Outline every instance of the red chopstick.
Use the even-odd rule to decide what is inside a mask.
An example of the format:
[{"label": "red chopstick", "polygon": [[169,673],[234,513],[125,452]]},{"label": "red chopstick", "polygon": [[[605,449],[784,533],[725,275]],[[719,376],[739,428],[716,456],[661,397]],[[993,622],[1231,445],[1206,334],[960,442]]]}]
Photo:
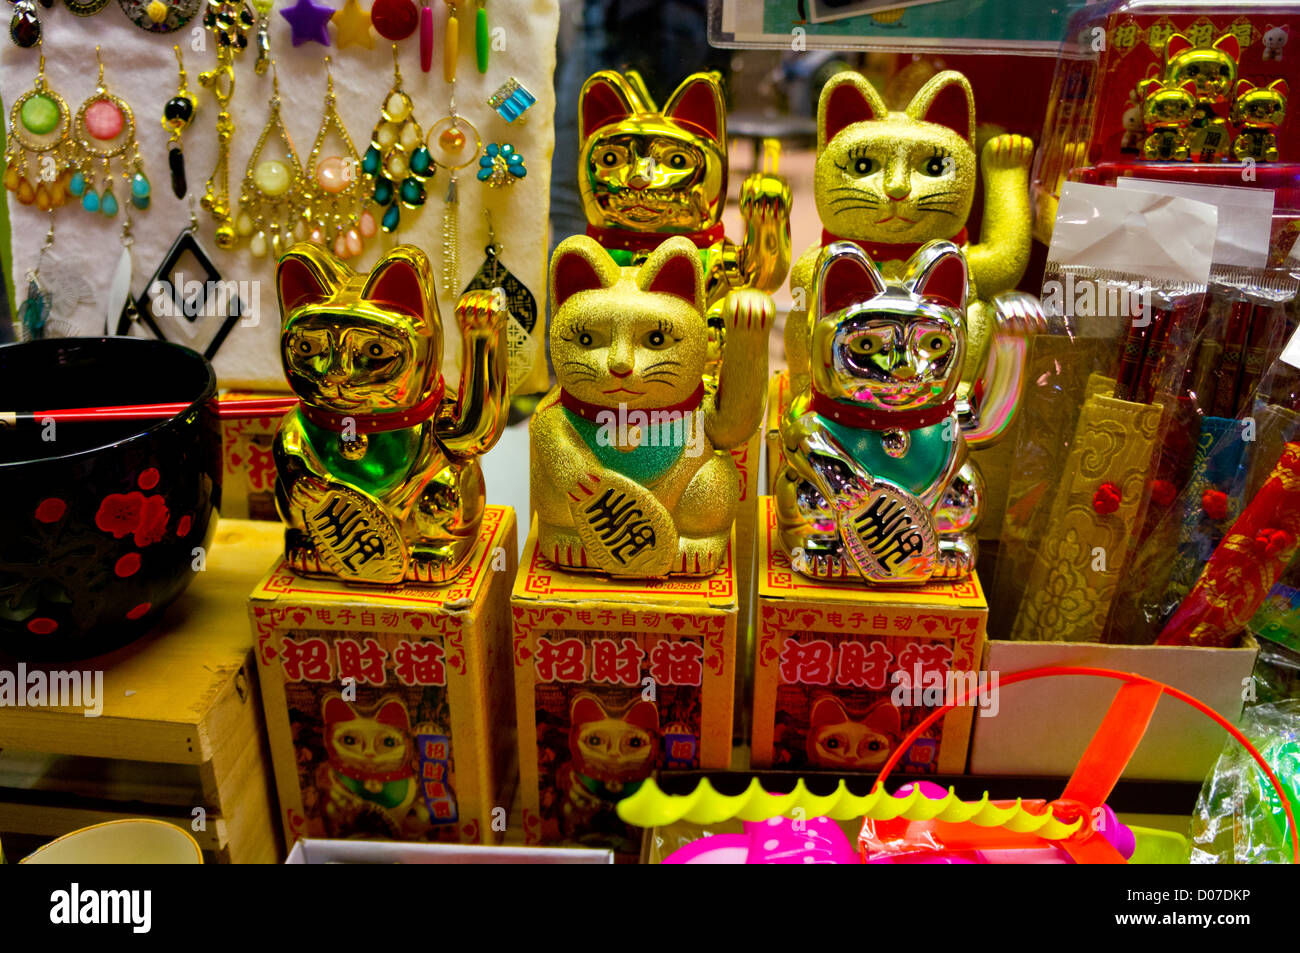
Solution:
[{"label": "red chopstick", "polygon": [[[59,422],[84,422],[104,420],[137,420],[164,419],[183,412],[190,406],[189,402],[166,403],[54,409],[35,411],[0,412],[0,427],[20,421],[43,421],[49,419]],[[268,398],[244,398],[216,401],[218,417],[223,419],[280,416],[297,407],[299,401],[294,397],[272,397]]]}]

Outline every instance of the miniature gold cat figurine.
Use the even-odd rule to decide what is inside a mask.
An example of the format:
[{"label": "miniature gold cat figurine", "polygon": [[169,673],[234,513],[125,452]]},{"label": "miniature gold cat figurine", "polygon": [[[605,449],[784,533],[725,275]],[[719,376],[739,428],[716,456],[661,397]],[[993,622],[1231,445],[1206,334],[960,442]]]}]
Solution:
[{"label": "miniature gold cat figurine", "polygon": [[485,503],[483,475],[477,458],[495,444],[504,429],[507,358],[504,309],[491,291],[468,292],[456,306],[464,353],[458,393],[446,395],[441,373],[442,329],[430,264],[423,251],[408,245],[397,246],[368,274],[357,274],[328,251],[304,242],[290,249],[277,266],[277,287],[282,318],[281,355],[288,381],[301,403],[282,420],[274,445],[277,506],[286,524],[286,558],[296,570],[308,575],[335,576],[348,582],[393,585],[406,581],[441,584],[454,578],[474,550]]},{"label": "miniature gold cat figurine", "polygon": [[724,299],[723,316],[728,341],[715,392],[706,392],[702,379],[708,352],[703,269],[697,247],[683,236],[664,241],[640,267],[622,267],[591,238],[579,235],[560,244],[552,260],[550,349],[559,385],[541,402],[530,423],[532,482],[538,522],[539,553],[559,566],[627,576],[708,575],[717,570],[725,553],[738,502],[738,472],[728,451],[754,434],[762,413],[773,305],[768,294],[743,288]]},{"label": "miniature gold cat figurine", "polygon": [[1238,162],[1249,158],[1272,163],[1278,159],[1277,129],[1285,119],[1289,89],[1285,79],[1278,79],[1265,86],[1257,86],[1244,79],[1238,81],[1232,113],[1233,122],[1238,125],[1239,130],[1233,145],[1233,156]]},{"label": "miniature gold cat figurine", "polygon": [[711,71],[688,76],[659,111],[639,74],[604,70],[591,75],[581,93],[579,185],[588,220],[588,235],[596,239],[622,265],[638,264],[665,239],[681,234],[699,247],[704,260],[707,305],[712,306],[733,289],[754,288],[771,293],[783,284],[790,265],[790,186],[774,172],[752,172],[740,186],[740,209],[746,235],[739,247],[727,239],[721,220],[727,197],[728,169],[725,103],[720,75]]},{"label": "miniature gold cat figurine", "polygon": [[[875,88],[860,74],[846,70],[829,81],[821,94],[818,112],[818,149],[814,188],[818,211],[824,228],[822,241],[808,249],[792,269],[791,284],[796,306],[786,322],[785,343],[793,394],[807,389],[810,375],[807,310],[822,247],[840,238],[858,243],[887,277],[899,277],[912,255],[928,240],[950,240],[963,248],[969,270],[971,287],[967,318],[968,352],[962,374],[962,396],[977,397],[982,389],[975,385],[985,371],[997,318],[990,299],[1015,287],[1027,265],[1031,242],[1028,172],[1033,154],[1033,141],[1018,135],[1001,135],[987,141],[976,163],[974,97],[966,77],[954,71],[941,72],[924,84],[903,112],[891,112]],[[984,172],[984,212],[980,244],[968,245],[965,227],[976,189],[977,163]]]},{"label": "miniature gold cat figurine", "polygon": [[1229,151],[1229,119],[1232,96],[1237,82],[1240,41],[1234,33],[1225,33],[1208,46],[1198,46],[1186,36],[1175,32],[1166,42],[1163,81],[1167,88],[1181,88],[1190,83],[1194,88],[1195,106],[1189,136],[1189,159],[1198,162],[1216,162]]},{"label": "miniature gold cat figurine", "polygon": [[811,388],[795,396],[780,422],[785,464],[774,490],[780,539],[797,572],[823,579],[859,578],[875,585],[925,584],[932,579],[961,579],[973,571],[977,550],[975,535],[985,488],[978,470],[970,462],[958,415],[957,390],[965,349],[966,264],[953,242],[928,242],[911,260],[904,280],[888,284],[863,249],[851,242],[834,242],[822,254],[815,287],[812,351],[820,357],[813,363]]}]

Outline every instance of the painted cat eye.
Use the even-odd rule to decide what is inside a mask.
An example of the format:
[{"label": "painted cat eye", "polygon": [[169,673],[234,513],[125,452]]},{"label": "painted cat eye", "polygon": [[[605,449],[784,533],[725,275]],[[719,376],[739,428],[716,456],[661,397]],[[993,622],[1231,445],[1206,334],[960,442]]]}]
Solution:
[{"label": "painted cat eye", "polygon": [[599,154],[599,162],[604,166],[608,168],[614,167],[620,164],[624,161],[624,155],[618,150],[612,149],[608,149]]},{"label": "painted cat eye", "polygon": [[644,340],[647,347],[654,349],[658,349],[667,345],[667,337],[662,331],[656,329],[648,333]]},{"label": "painted cat eye", "polygon": [[585,347],[591,347],[594,342],[592,335],[588,333],[584,333],[578,336],[578,342]]},{"label": "painted cat eye", "polygon": [[926,160],[922,167],[922,171],[927,175],[933,177],[938,177],[948,172],[951,160],[947,157],[933,156]]},{"label": "painted cat eye", "polygon": [[883,348],[883,343],[878,337],[864,335],[852,339],[848,343],[848,348],[853,354],[863,356],[871,356],[881,352]]},{"label": "painted cat eye", "polygon": [[866,176],[871,174],[878,170],[881,166],[876,161],[868,157],[858,157],[852,161],[852,169],[855,174],[859,176]]},{"label": "painted cat eye", "polygon": [[311,357],[320,354],[324,349],[323,345],[318,341],[305,337],[299,337],[294,340],[292,346],[293,352],[302,357]]},{"label": "painted cat eye", "polygon": [[953,340],[945,335],[931,333],[923,336],[919,346],[931,356],[940,356],[951,350]]}]

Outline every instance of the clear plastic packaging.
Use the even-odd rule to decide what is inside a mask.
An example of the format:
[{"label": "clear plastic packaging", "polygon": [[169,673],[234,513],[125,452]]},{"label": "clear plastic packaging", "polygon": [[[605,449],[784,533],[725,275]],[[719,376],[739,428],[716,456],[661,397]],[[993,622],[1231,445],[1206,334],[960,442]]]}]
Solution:
[{"label": "clear plastic packaging", "polygon": [[[1290,863],[1292,856],[1292,840],[1278,795],[1249,753],[1231,738],[1203,787],[1191,823],[1192,844],[1191,863],[1220,864]],[[1293,804],[1300,804],[1300,700],[1291,700],[1251,707],[1244,714],[1240,728],[1276,774]]]}]

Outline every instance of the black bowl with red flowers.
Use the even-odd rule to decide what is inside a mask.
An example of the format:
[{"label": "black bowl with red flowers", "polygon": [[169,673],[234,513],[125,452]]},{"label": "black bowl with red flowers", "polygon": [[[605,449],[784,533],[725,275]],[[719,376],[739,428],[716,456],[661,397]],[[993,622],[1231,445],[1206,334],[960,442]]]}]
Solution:
[{"label": "black bowl with red flowers", "polygon": [[[141,636],[202,568],[215,526],[221,486],[221,435],[215,408],[216,381],[211,366],[199,353],[171,343],[122,337],[48,339],[0,346],[0,653],[23,660],[46,661],[87,658],[115,649]],[[44,411],[162,403],[181,404],[181,412],[150,419],[62,420],[40,414]]]}]

